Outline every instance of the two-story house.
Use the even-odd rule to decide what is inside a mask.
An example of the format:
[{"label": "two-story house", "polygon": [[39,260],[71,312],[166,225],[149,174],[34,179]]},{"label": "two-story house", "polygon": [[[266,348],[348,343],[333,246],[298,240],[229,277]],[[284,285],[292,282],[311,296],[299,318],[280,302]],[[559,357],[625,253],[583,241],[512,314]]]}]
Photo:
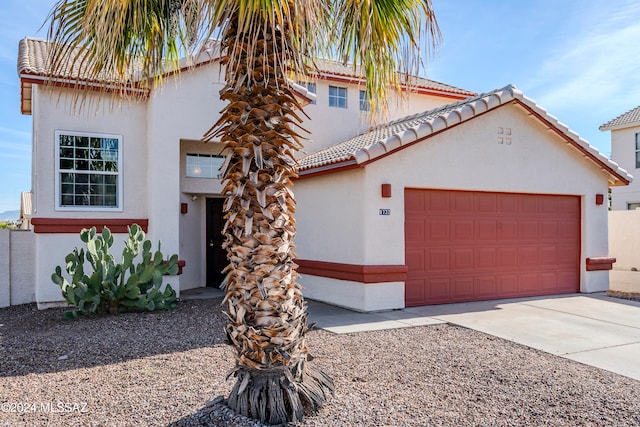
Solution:
[{"label": "two-story house", "polygon": [[[311,131],[299,160],[300,177],[293,188],[298,200],[296,243],[302,284],[308,297],[365,311],[400,308],[406,306],[520,296],[595,291],[608,289],[607,230],[607,188],[630,183],[631,176],[511,85],[482,95],[426,79],[419,79],[396,100],[391,100],[385,123],[372,127],[367,118],[367,101],[363,95],[363,81],[351,67],[326,61],[317,77],[295,86],[310,119],[301,125]],[[71,70],[68,75],[49,76],[46,60],[49,45],[43,40],[26,38],[20,42],[18,63],[22,112],[33,117],[33,231],[35,235],[35,297],[40,307],[62,301],[59,288],[49,280],[55,266],[64,263],[64,255],[80,244],[78,233],[84,227],[108,225],[115,233],[125,233],[127,224],[142,224],[152,241],[161,241],[164,254],[176,253],[187,263],[182,275],[169,280],[177,291],[219,284],[226,257],[221,248],[222,188],[218,169],[223,160],[223,144],[199,140],[216,119],[223,105],[219,97],[223,75],[215,43],[206,43],[188,67],[163,87],[146,91],[135,101],[94,90],[89,80],[80,88],[74,85],[83,70]],[[76,90],[85,90],[90,95],[78,104]]]},{"label": "two-story house", "polygon": [[[605,123],[598,128],[602,131],[611,131],[611,159],[623,168],[635,175],[640,168],[640,105]],[[611,189],[611,206],[612,210],[632,210],[640,208],[640,182],[634,181],[629,186],[615,187]]]}]

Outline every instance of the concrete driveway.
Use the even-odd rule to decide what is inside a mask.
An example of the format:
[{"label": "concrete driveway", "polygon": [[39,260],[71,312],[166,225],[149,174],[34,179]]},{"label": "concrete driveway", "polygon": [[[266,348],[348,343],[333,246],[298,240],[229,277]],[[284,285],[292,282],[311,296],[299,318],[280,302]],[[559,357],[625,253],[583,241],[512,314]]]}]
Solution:
[{"label": "concrete driveway", "polygon": [[640,380],[640,303],[608,297],[603,294],[573,294],[559,296],[501,300],[419,307],[380,313],[358,313],[309,300],[310,320],[317,322],[318,327],[337,333],[342,333],[447,323],[469,328],[512,341],[552,354]]}]

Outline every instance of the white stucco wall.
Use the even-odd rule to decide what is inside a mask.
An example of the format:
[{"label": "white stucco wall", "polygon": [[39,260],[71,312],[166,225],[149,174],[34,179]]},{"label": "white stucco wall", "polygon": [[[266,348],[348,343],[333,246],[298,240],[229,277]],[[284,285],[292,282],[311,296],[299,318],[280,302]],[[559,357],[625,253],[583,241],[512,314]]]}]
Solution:
[{"label": "white stucco wall", "polygon": [[[595,205],[595,194],[607,194],[607,175],[519,107],[511,105],[499,108],[420,143],[369,164],[364,169],[300,180],[296,184],[296,193],[299,201],[298,230],[298,252],[302,259],[371,265],[391,265],[404,264],[404,188],[419,188],[572,195],[581,196],[582,228],[580,267],[581,292],[594,292],[608,289],[608,271],[586,271],[586,258],[608,256],[607,227],[607,207]],[[498,144],[498,127],[509,127],[512,131],[512,145]],[[323,211],[318,208],[326,206],[329,195],[342,198],[339,212]],[[336,285],[336,279],[319,278],[313,282],[321,290],[309,292],[319,293]],[[392,184],[392,197],[384,200],[379,193],[382,183]],[[379,208],[391,209],[391,216],[379,216]],[[347,191],[358,196],[354,198],[336,195]]]},{"label": "white stucco wall", "polygon": [[[301,135],[309,138],[299,156],[316,152],[346,140],[364,132],[372,126],[415,113],[432,109],[456,101],[455,99],[412,93],[407,97],[403,96],[392,95],[386,115],[382,115],[376,119],[376,123],[372,123],[367,118],[367,114],[360,111],[359,92],[365,88],[355,83],[347,83],[328,80],[316,80],[316,103],[306,106],[304,110],[310,119],[305,118],[302,127],[310,131],[310,135],[301,132]],[[347,88],[347,108],[329,107],[329,85]]]},{"label": "white stucco wall", "polygon": [[[82,109],[76,109],[70,89],[46,89],[33,85],[33,130],[34,146],[32,180],[34,184],[34,218],[148,218],[148,206],[146,200],[147,189],[146,108],[143,102],[123,102],[117,105],[109,103],[110,98],[93,94],[84,102]],[[55,190],[55,130],[114,134],[121,135],[123,148],[122,156],[123,166],[121,177],[123,181],[123,202],[121,210],[99,211],[87,209],[56,211]],[[64,256],[68,253],[80,242],[78,234],[59,234],[43,235],[36,235],[35,266],[35,285],[36,301],[40,303],[62,301],[59,288],[51,282],[50,277],[56,265],[64,264]]]},{"label": "white stucco wall", "polygon": [[[640,126],[636,126],[611,131],[611,159],[617,163],[636,178],[640,178],[635,160],[636,156],[635,151],[635,137],[636,133],[640,133]],[[611,192],[611,204],[612,210],[627,210],[627,203],[640,203],[640,179],[635,179],[628,186],[612,187]]]},{"label": "white stucco wall", "polygon": [[0,229],[0,308],[9,306],[11,302],[10,277],[10,239],[9,235],[10,231],[6,229]]},{"label": "white stucco wall", "polygon": [[35,301],[35,250],[35,234],[30,231],[23,230],[19,231],[11,231],[11,246],[11,305],[16,305],[30,303]]}]

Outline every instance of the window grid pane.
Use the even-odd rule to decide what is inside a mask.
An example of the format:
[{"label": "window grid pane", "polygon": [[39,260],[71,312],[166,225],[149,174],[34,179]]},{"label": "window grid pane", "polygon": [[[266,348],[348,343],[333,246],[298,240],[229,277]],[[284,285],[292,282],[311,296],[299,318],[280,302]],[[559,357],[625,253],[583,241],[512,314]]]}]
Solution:
[{"label": "window grid pane", "polygon": [[342,108],[347,108],[347,89],[343,87],[329,86],[329,106],[333,107]]},{"label": "window grid pane", "polygon": [[220,169],[224,162],[225,157],[223,156],[204,154],[187,154],[186,159],[186,177],[218,179],[222,178]]},{"label": "window grid pane", "polygon": [[60,207],[97,207],[118,208],[119,158],[119,138],[113,138],[97,136],[72,135],[59,133],[58,137],[59,151],[58,175],[59,179],[58,198]]},{"label": "window grid pane", "polygon": [[370,111],[370,103],[367,96],[366,97],[366,92],[361,90],[360,93],[359,99],[360,109],[362,111]]}]

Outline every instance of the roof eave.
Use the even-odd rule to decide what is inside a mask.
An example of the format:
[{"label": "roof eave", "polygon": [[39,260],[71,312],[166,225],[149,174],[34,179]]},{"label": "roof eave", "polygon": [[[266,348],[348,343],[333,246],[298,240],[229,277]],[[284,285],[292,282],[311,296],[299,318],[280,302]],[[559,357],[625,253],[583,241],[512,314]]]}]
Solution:
[{"label": "roof eave", "polygon": [[606,124],[599,127],[600,132],[601,131],[609,131],[620,130],[628,128],[636,127],[640,127],[640,121],[635,121],[633,122],[625,123],[614,125],[606,125]]}]

